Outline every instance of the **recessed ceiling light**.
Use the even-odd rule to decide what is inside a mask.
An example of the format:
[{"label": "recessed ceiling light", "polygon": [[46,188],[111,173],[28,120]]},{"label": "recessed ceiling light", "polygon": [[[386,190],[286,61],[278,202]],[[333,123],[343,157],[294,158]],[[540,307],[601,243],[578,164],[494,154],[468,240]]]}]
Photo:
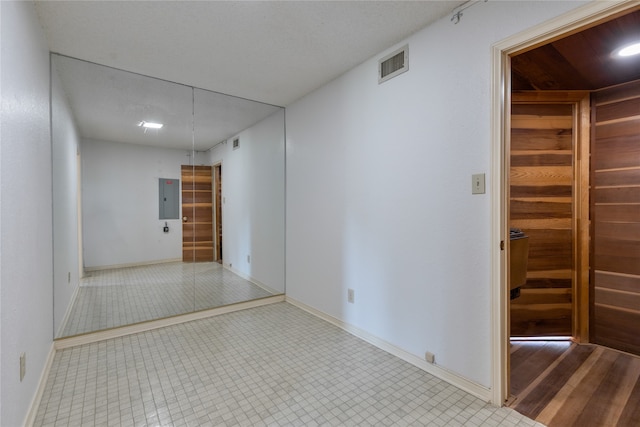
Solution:
[{"label": "recessed ceiling light", "polygon": [[138,123],[138,126],[146,128],[155,129],[159,129],[163,127],[163,125],[162,123],[158,123],[142,121]]},{"label": "recessed ceiling light", "polygon": [[640,41],[636,42],[628,45],[626,45],[618,49],[614,52],[616,56],[623,57],[627,57],[636,55],[640,54]]}]

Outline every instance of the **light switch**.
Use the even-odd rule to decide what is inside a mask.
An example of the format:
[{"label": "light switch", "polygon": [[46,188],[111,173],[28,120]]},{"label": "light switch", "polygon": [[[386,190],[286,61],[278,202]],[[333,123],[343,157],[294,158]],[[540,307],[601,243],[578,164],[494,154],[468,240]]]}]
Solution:
[{"label": "light switch", "polygon": [[485,192],[485,174],[476,174],[472,175],[472,194],[484,194]]}]

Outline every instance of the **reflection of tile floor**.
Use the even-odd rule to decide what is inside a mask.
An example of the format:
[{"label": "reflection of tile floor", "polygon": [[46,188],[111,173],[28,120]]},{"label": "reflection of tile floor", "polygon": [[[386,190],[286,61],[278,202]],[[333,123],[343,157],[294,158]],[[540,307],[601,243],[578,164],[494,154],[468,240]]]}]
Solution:
[{"label": "reflection of tile floor", "polygon": [[287,303],[278,303],[57,351],[35,420],[35,426],[65,425],[137,426],[148,425],[173,426],[409,426],[541,426],[510,408],[496,408],[369,344]]},{"label": "reflection of tile floor", "polygon": [[224,268],[219,263],[189,263],[176,262],[149,266],[133,267],[90,272],[82,279],[73,308],[60,336],[68,336],[146,321],[229,304],[265,297],[272,294]]}]

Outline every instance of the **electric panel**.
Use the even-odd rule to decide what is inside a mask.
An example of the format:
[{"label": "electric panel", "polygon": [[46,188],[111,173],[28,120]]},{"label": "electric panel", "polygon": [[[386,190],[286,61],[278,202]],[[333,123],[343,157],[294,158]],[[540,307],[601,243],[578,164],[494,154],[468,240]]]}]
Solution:
[{"label": "electric panel", "polygon": [[159,219],[179,219],[179,194],[180,184],[178,179],[159,178]]}]

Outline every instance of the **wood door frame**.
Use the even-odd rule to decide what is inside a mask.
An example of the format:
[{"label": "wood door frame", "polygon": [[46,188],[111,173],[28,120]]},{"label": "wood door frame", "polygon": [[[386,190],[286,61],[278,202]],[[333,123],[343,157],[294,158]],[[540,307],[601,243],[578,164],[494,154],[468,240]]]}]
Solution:
[{"label": "wood door frame", "polygon": [[[214,245],[214,261],[218,261],[223,262],[223,256],[224,254],[222,250],[223,240],[222,228],[220,234],[220,238],[218,241],[217,229],[218,231],[218,221],[221,225],[221,228],[224,223],[223,218],[223,209],[222,195],[219,199],[217,189],[220,184],[220,193],[222,193],[222,166],[223,162],[220,161],[212,165],[212,184],[214,193],[212,198],[213,200],[213,215]],[[215,180],[219,177],[216,171],[220,169],[220,178],[219,182]]]},{"label": "wood door frame", "polygon": [[508,282],[509,272],[508,255],[504,248],[509,235],[508,224],[508,166],[507,149],[510,145],[510,140],[511,70],[510,55],[537,47],[569,33],[574,32],[612,16],[625,13],[637,7],[637,3],[621,0],[606,2],[592,2],[572,10],[562,15],[492,45],[491,113],[491,248],[491,308],[490,312],[491,336],[491,402],[501,407],[509,396],[509,374],[508,370],[509,350]]}]

